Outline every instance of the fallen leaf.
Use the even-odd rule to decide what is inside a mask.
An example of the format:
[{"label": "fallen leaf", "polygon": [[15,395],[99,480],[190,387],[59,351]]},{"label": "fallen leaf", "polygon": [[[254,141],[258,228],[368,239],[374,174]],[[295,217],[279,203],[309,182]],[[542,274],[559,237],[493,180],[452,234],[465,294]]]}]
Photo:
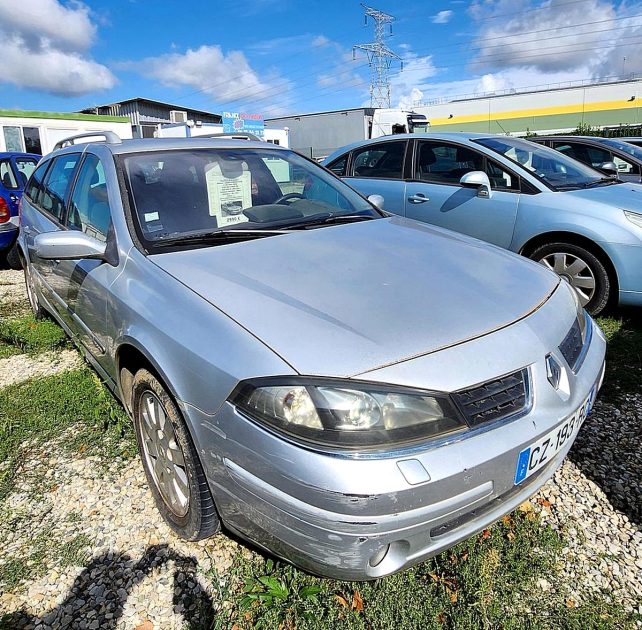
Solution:
[{"label": "fallen leaf", "polygon": [[510,542],[512,542],[514,541],[516,537],[514,533],[512,531],[508,531],[510,532],[507,532],[507,537]]},{"label": "fallen leaf", "polygon": [[78,448],[78,453],[82,453],[86,451],[87,449],[87,448],[86,444],[81,444]]},{"label": "fallen leaf", "polygon": [[510,527],[512,522],[510,517],[509,515],[505,515],[502,519],[502,521],[505,526]]},{"label": "fallen leaf", "polygon": [[362,597],[358,591],[355,591],[353,595],[352,604],[352,609],[354,609],[358,611],[358,612],[362,612],[364,608]]},{"label": "fallen leaf", "polygon": [[570,598],[566,600],[566,604],[567,608],[575,608],[577,604],[576,603],[573,599]]},{"label": "fallen leaf", "polygon": [[444,624],[445,622],[445,616],[443,612],[439,612],[436,618],[436,619],[439,624]]},{"label": "fallen leaf", "polygon": [[449,591],[449,595],[451,603],[456,603],[458,598],[458,594],[457,591]]},{"label": "fallen leaf", "polygon": [[339,595],[335,595],[335,598],[340,605],[347,608],[348,606],[349,608],[348,602],[343,596]]},{"label": "fallen leaf", "polygon": [[532,505],[529,501],[524,502],[518,506],[519,511],[523,512],[524,513],[528,513],[532,511],[533,510],[533,506]]},{"label": "fallen leaf", "polygon": [[482,531],[481,535],[481,539],[484,540],[488,539],[490,537],[491,533],[489,529],[486,529]]},{"label": "fallen leaf", "polygon": [[464,552],[461,557],[461,561],[464,562],[468,559],[469,555],[468,552]]},{"label": "fallen leaf", "polygon": [[548,508],[551,506],[551,502],[546,499],[542,498],[538,498],[537,501],[539,504],[546,508]]},{"label": "fallen leaf", "polygon": [[434,573],[430,573],[428,574],[435,582],[439,582],[440,581],[440,577],[436,574]]},{"label": "fallen leaf", "polygon": [[55,492],[59,487],[59,485],[57,484],[53,484],[49,489],[50,492]]},{"label": "fallen leaf", "polygon": [[137,630],[154,630],[154,627],[152,622],[148,620],[145,620],[134,629]]}]

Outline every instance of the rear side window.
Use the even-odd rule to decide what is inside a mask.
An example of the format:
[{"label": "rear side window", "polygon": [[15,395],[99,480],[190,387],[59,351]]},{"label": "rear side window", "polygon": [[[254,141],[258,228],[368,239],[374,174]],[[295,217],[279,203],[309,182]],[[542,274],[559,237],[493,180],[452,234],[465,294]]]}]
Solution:
[{"label": "rear side window", "polygon": [[15,165],[18,171],[18,176],[20,179],[19,183],[19,187],[24,187],[29,178],[34,171],[37,165],[37,160],[30,158],[15,158]]},{"label": "rear side window", "polygon": [[64,215],[65,205],[65,201],[73,180],[77,165],[80,158],[80,154],[65,154],[54,159],[53,163],[46,176],[44,183],[44,190],[39,201],[39,205],[47,212],[53,215],[58,221],[62,222]]},{"label": "rear side window", "polygon": [[344,176],[346,173],[346,167],[348,154],[347,154],[333,161],[327,168],[331,171],[338,176]]},{"label": "rear side window", "polygon": [[14,190],[18,188],[17,182],[14,174],[12,170],[11,165],[9,160],[5,159],[6,160],[0,160],[0,181],[2,185],[5,189]]},{"label": "rear side window", "polygon": [[46,171],[50,164],[50,160],[42,163],[34,172],[28,182],[25,190],[25,194],[34,204],[38,203],[40,194],[42,193],[43,187],[43,181]]},{"label": "rear side window", "polygon": [[394,142],[387,142],[368,146],[354,152],[352,166],[352,172],[355,177],[397,179],[402,179],[403,164],[406,145],[406,141],[398,141]]}]

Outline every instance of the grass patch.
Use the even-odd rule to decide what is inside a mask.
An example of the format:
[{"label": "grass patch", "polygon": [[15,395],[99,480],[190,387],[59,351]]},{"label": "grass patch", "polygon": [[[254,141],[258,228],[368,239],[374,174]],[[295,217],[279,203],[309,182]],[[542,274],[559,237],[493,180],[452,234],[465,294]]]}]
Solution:
[{"label": "grass patch", "polygon": [[0,567],[0,583],[6,591],[12,591],[16,589],[21,582],[38,577],[44,574],[46,570],[46,559],[49,549],[53,544],[51,537],[51,531],[48,529],[41,532],[32,540],[28,554],[21,555],[20,557],[11,557],[4,559]]},{"label": "grass patch", "polygon": [[642,318],[639,313],[635,312],[630,315],[619,317],[606,317],[598,318],[598,323],[604,332],[608,340],[606,373],[604,385],[599,396],[610,402],[616,402],[621,394],[634,393],[642,393]]},{"label": "grass patch", "polygon": [[35,320],[32,313],[18,318],[2,320],[0,322],[0,341],[5,346],[12,346],[21,352],[34,354],[63,347],[68,345],[68,341],[64,331],[60,326],[51,320],[47,319],[39,321]]},{"label": "grass patch", "polygon": [[88,554],[88,549],[91,545],[91,540],[86,534],[79,534],[69,541],[62,544],[58,550],[59,563],[59,567],[63,569],[70,566],[83,566]]},{"label": "grass patch", "polygon": [[620,606],[597,599],[580,607],[565,598],[563,592],[543,592],[537,585],[537,579],[544,576],[550,581],[555,574],[557,557],[564,543],[561,533],[541,524],[534,513],[516,511],[489,529],[432,559],[403,572],[383,579],[365,583],[343,582],[316,578],[283,563],[260,559],[249,561],[240,557],[226,577],[226,586],[219,596],[216,627],[261,628],[316,628],[340,627],[360,629],[375,628],[454,628],[461,629],[496,628],[622,628],[633,625],[638,616],[629,614]]},{"label": "grass patch", "polygon": [[137,453],[132,425],[123,409],[88,367],[78,369],[47,377],[35,379],[0,389],[0,462],[4,462],[0,470],[0,499],[4,498],[11,490],[17,472],[28,450],[36,448],[44,442],[58,436],[69,427],[74,426],[74,432],[65,439],[60,448],[69,452],[104,455],[107,460],[117,456],[130,457]]}]

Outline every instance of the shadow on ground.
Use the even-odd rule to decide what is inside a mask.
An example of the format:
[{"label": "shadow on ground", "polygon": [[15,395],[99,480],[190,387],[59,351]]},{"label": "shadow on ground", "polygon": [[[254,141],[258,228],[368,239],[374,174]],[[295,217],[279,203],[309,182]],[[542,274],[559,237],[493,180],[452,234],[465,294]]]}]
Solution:
[{"label": "shadow on ground", "polygon": [[[585,475],[601,488],[615,509],[623,513],[638,527],[642,527],[642,450],[639,446],[642,442],[642,310],[621,311],[622,325],[610,335],[607,353],[607,367],[605,381],[594,409],[579,434],[569,457]],[[614,320],[604,320],[604,330],[609,333]]]},{"label": "shadow on ground", "polygon": [[76,579],[67,596],[61,604],[41,617],[34,616],[24,611],[18,611],[0,618],[0,628],[34,628],[40,624],[47,628],[86,628],[115,629],[123,617],[128,596],[132,590],[156,569],[170,562],[174,564],[172,579],[172,600],[173,612],[181,616],[185,627],[191,630],[211,627],[214,617],[211,597],[201,588],[196,575],[197,560],[177,553],[164,545],[148,547],[143,556],[135,562],[126,554],[108,554],[95,558]]}]

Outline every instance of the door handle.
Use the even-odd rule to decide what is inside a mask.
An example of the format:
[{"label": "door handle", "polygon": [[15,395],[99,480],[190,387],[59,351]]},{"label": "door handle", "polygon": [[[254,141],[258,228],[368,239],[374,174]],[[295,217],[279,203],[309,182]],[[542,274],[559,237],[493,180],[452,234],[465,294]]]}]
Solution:
[{"label": "door handle", "polygon": [[415,204],[423,203],[429,201],[428,197],[421,193],[420,193],[415,194],[408,197],[408,201]]}]

